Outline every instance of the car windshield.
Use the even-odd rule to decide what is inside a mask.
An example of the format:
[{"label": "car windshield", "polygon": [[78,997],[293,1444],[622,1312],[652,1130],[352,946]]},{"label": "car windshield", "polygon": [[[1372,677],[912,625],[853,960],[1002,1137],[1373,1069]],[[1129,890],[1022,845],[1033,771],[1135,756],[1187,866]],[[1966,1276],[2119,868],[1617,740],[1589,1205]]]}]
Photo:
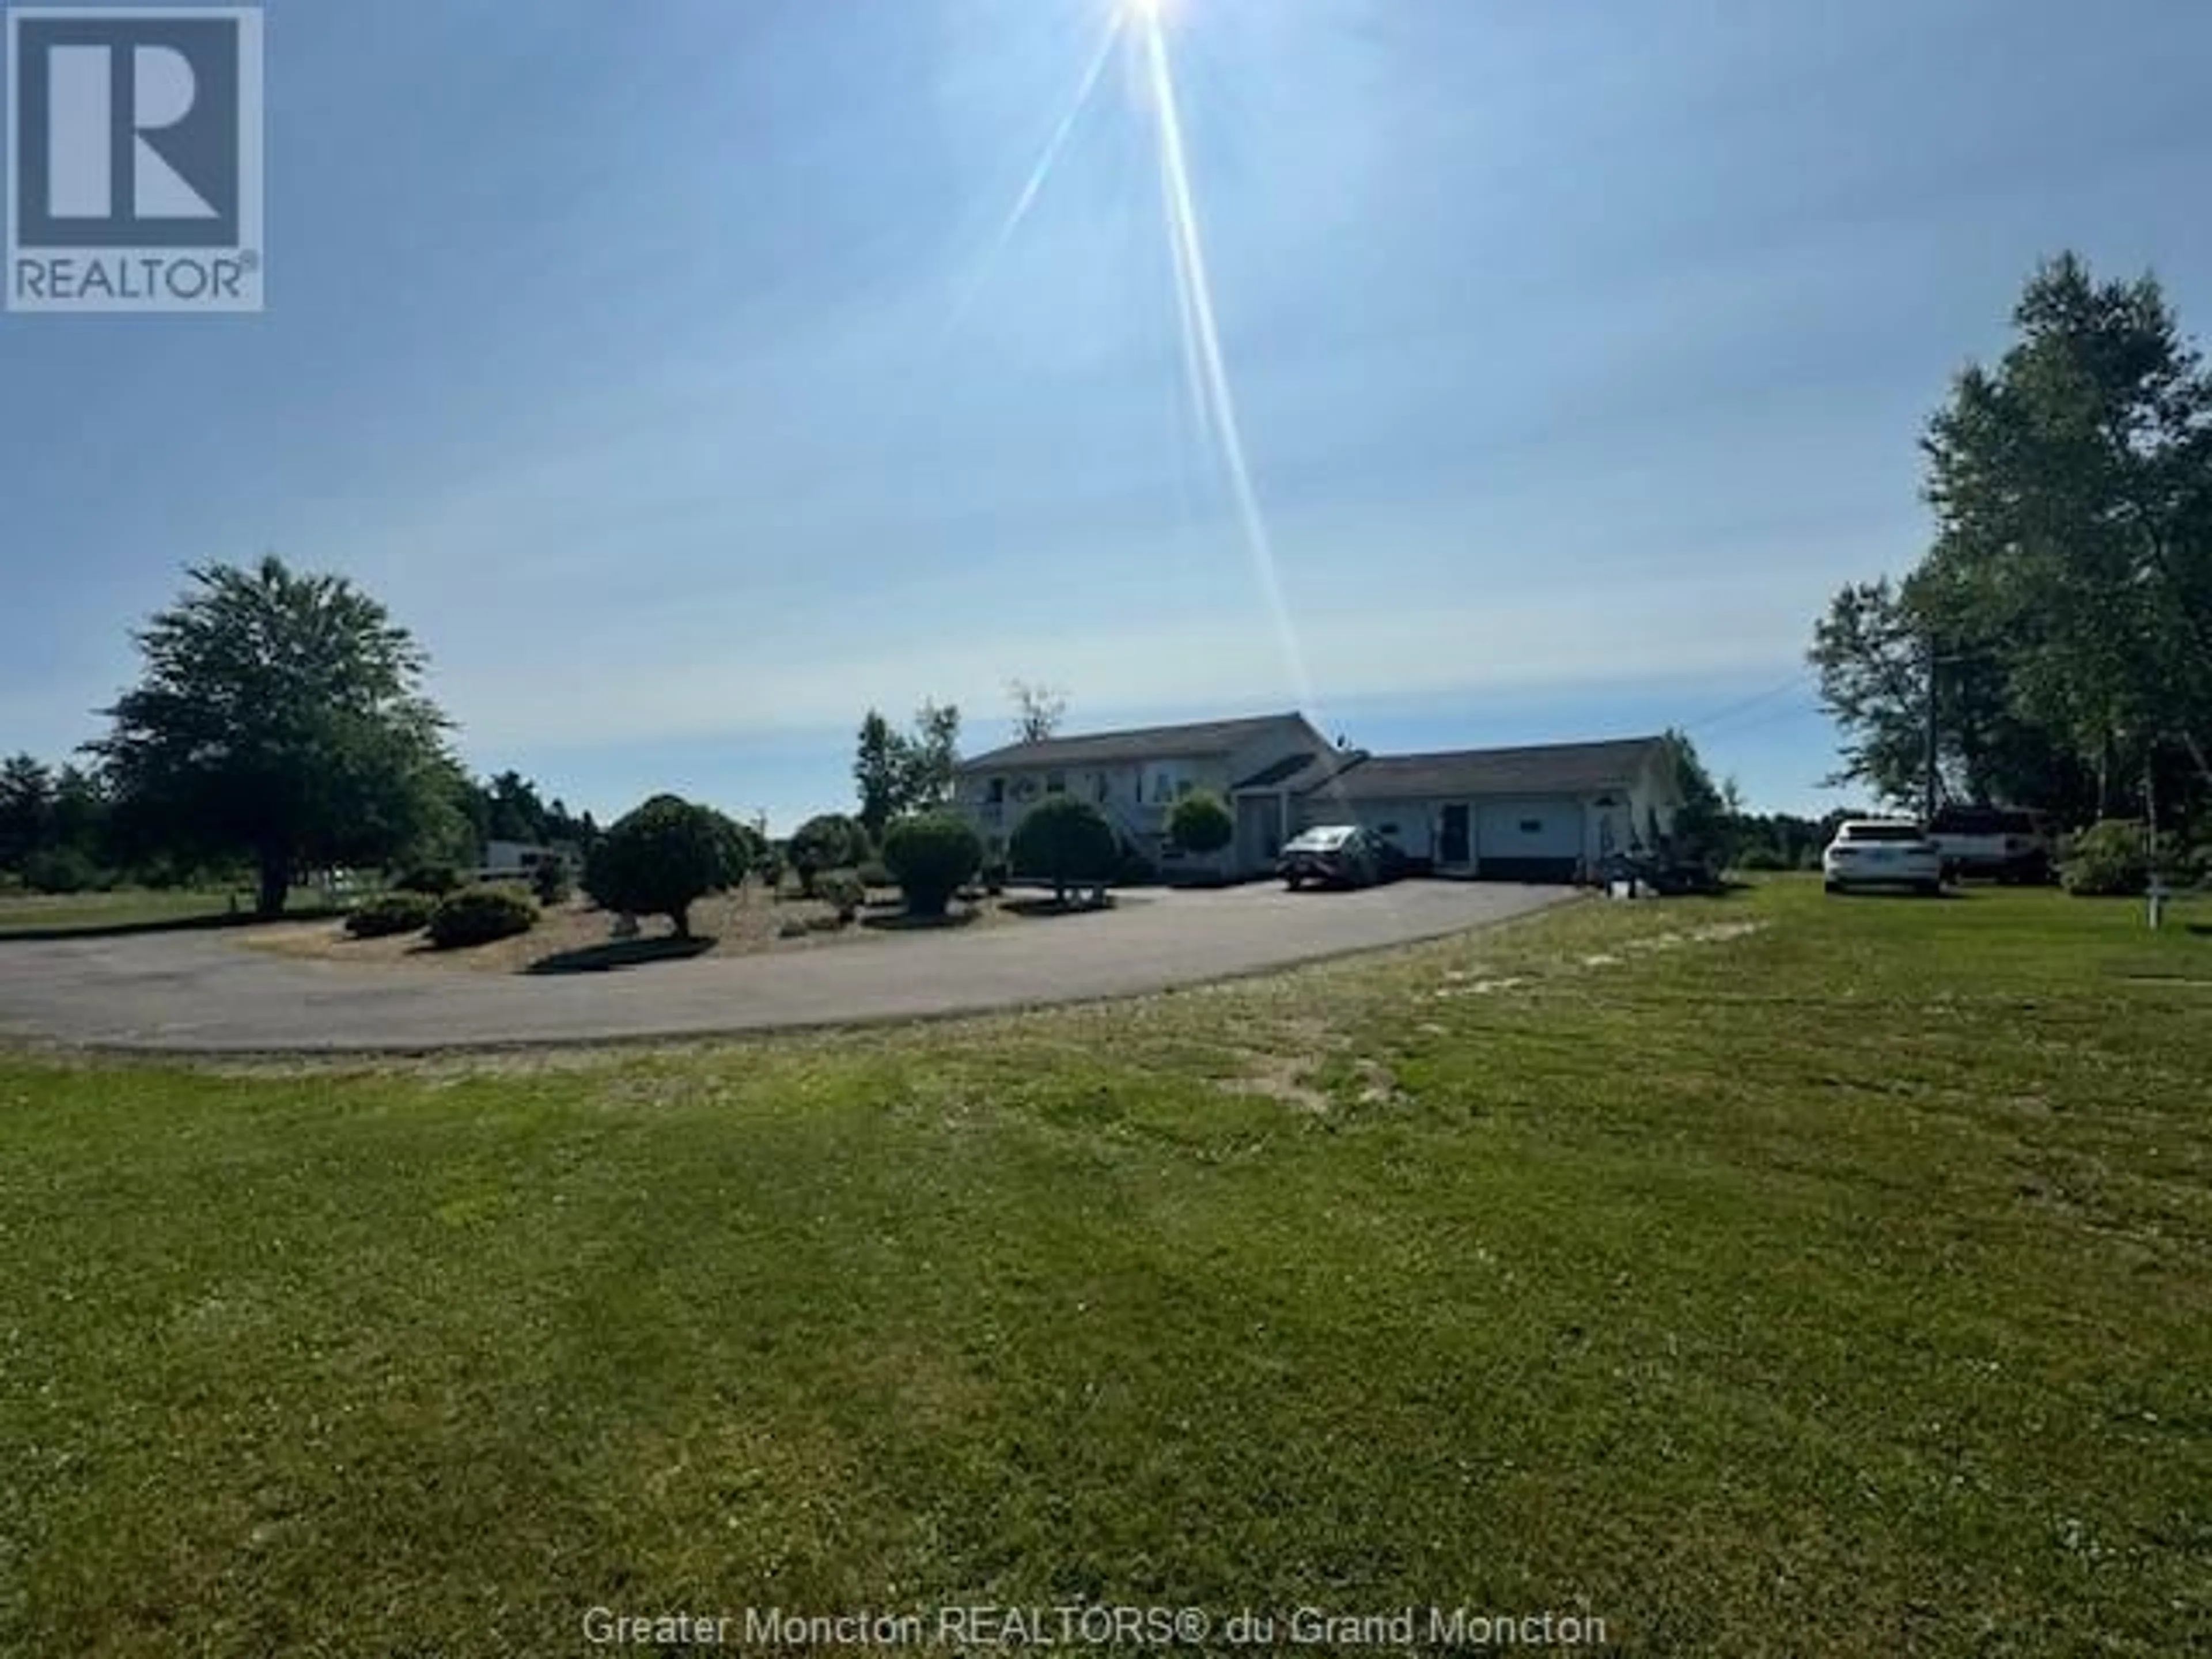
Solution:
[{"label": "car windshield", "polygon": [[1358,834],[1355,826],[1332,826],[1310,830],[1296,837],[1285,849],[1291,851],[1328,851],[1339,849]]}]

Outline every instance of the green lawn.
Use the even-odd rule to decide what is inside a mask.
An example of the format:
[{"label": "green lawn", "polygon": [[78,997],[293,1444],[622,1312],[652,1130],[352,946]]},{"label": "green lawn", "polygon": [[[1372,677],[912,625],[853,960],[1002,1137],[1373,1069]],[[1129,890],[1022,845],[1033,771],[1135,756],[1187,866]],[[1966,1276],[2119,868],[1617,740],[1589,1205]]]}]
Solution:
[{"label": "green lawn", "polygon": [[1493,933],[1212,990],[1019,1018],[619,1057],[232,1073],[0,1057],[0,1653],[584,1653],[583,1612],[933,1609],[941,1602],[1116,1601],[1369,1612],[1410,1604],[1599,1615],[1619,1651],[1684,1655],[2180,1655],[2212,1640],[2212,908],[2150,934],[2137,907],[1990,890],[1948,902],[1837,900],[1790,878],[1725,900],[1582,905]]},{"label": "green lawn", "polygon": [[[12,933],[154,928],[226,917],[232,914],[234,898],[238,911],[250,911],[252,894],[246,890],[127,890],[69,895],[31,895],[16,892],[0,893],[0,939]],[[315,889],[294,889],[288,903],[291,909],[314,909],[321,907],[321,896]]]}]

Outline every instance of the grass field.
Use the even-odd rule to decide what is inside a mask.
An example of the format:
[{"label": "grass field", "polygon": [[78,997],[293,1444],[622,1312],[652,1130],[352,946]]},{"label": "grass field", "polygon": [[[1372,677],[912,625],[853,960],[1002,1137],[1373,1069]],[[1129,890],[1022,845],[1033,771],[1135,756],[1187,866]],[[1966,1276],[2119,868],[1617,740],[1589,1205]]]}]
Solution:
[{"label": "grass field", "polygon": [[[239,910],[250,909],[252,895],[241,890],[129,890],[66,895],[0,893],[0,939],[30,933],[148,929],[213,922],[232,917],[234,897]],[[313,912],[322,902],[316,890],[301,888],[292,891],[287,908],[297,911]]]},{"label": "grass field", "polygon": [[933,1610],[941,1603],[1113,1601],[1359,1613],[1430,1605],[1601,1617],[1614,1651],[1669,1655],[2179,1655],[2212,1644],[2212,936],[2203,906],[2154,936],[2134,906],[1992,890],[1946,902],[1832,900],[1786,878],[1724,900],[1581,905],[1490,933],[1202,992],[986,1022],[623,1056],[220,1073],[0,1055],[0,1653],[548,1654],[586,1651],[585,1612]]}]

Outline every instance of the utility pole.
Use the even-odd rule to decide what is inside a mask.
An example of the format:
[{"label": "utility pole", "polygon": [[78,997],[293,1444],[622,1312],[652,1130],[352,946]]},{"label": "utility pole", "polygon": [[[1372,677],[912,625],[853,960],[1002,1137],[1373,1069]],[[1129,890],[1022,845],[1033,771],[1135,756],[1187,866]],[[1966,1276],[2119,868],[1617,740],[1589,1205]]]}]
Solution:
[{"label": "utility pole", "polygon": [[1923,828],[1934,820],[1938,809],[1939,780],[1939,734],[1936,677],[1939,659],[1932,631],[1928,636],[1926,647],[1925,734]]}]

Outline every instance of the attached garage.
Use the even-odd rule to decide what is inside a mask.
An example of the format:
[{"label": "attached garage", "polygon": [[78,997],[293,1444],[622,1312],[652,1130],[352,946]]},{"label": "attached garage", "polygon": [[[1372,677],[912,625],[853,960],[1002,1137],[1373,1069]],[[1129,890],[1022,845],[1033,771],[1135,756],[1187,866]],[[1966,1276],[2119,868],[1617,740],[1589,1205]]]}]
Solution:
[{"label": "attached garage", "polygon": [[1671,829],[1675,803],[1672,769],[1662,739],[1647,738],[1585,744],[1403,756],[1359,756],[1299,795],[1300,825],[1352,821],[1377,831],[1440,873],[1516,881],[1567,882],[1591,872],[1609,853],[1656,842]]},{"label": "attached garage", "polygon": [[1565,796],[1540,796],[1480,801],[1476,805],[1474,862],[1478,873],[1505,879],[1550,882],[1573,880],[1584,859],[1584,805],[1579,799]]}]

